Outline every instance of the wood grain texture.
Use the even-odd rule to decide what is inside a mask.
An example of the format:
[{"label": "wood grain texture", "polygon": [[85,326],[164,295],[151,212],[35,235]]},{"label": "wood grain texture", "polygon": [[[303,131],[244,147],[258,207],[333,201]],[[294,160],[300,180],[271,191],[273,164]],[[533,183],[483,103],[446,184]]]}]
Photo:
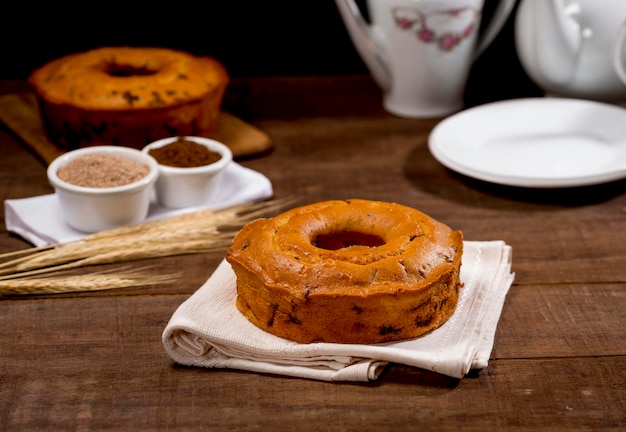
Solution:
[{"label": "wood grain texture", "polygon": [[[209,277],[223,257],[222,252],[142,261],[157,273],[183,272],[185,276],[173,284],[104,292],[0,299],[0,430],[125,430],[348,431],[418,430],[613,431],[626,429],[626,223],[626,183],[621,181],[595,187],[560,190],[532,190],[497,186],[475,181],[446,170],[432,158],[427,147],[428,133],[439,121],[395,118],[381,110],[379,90],[367,76],[260,78],[235,80],[227,97],[228,112],[271,135],[273,152],[240,162],[270,177],[276,197],[297,196],[302,203],[354,197],[387,200],[413,206],[463,232],[468,240],[502,239],[513,246],[513,269],[517,276],[504,305],[488,367],[459,380],[397,364],[390,365],[378,381],[370,383],[330,383],[228,370],[213,370],[175,365],[161,346],[161,334],[174,310]],[[9,131],[0,128],[0,200],[51,193],[44,167]],[[30,246],[0,227],[0,253]]]},{"label": "wood grain texture", "polygon": [[[19,330],[3,336],[3,351],[16,349],[29,354],[27,362],[23,356],[4,357],[2,374],[4,405],[12,413],[3,427],[30,429],[54,421],[64,430],[127,427],[146,430],[169,427],[192,428],[202,423],[210,430],[226,424],[234,430],[255,430],[280,426],[288,430],[297,430],[295,424],[314,425],[329,418],[336,420],[327,430],[395,430],[417,421],[464,429],[470,424],[485,428],[521,426],[529,430],[542,427],[548,419],[559,419],[559,430],[623,425],[626,377],[623,373],[623,347],[620,355],[597,355],[596,347],[581,343],[588,335],[582,327],[579,336],[572,335],[566,341],[574,353],[561,359],[557,349],[552,349],[551,328],[560,324],[535,322],[533,327],[499,326],[498,340],[521,340],[526,334],[543,333],[548,339],[539,345],[541,353],[526,352],[529,343],[516,345],[506,356],[496,355],[488,368],[471,377],[458,380],[400,365],[391,365],[378,382],[367,384],[332,384],[230,371],[189,368],[174,365],[161,348],[160,334],[170,316],[186,295],[119,295],[1,302],[1,323]],[[567,290],[552,286],[548,290],[554,296],[570,294]],[[514,315],[508,307],[505,314]]]}]

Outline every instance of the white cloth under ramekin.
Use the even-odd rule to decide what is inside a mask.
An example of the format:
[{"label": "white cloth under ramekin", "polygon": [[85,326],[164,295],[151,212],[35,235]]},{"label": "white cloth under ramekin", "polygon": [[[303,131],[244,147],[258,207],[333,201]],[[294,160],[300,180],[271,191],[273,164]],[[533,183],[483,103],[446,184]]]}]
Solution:
[{"label": "white cloth under ramekin", "polygon": [[[64,222],[60,205],[55,193],[41,196],[18,199],[9,199],[4,202],[6,230],[20,236],[37,247],[80,239],[86,234],[73,229]],[[271,198],[273,194],[272,184],[265,175],[234,162],[225,169],[218,194],[204,207],[215,210],[247,202]],[[201,208],[171,209],[157,205],[153,199],[146,220],[161,218],[187,211],[192,211]]]},{"label": "white cloth under ramekin", "polygon": [[481,369],[487,366],[493,345],[497,325],[507,293],[514,279],[511,269],[512,248],[501,241],[465,241],[461,278],[463,285],[455,313],[443,326],[421,337],[397,342],[371,345],[323,343],[301,344],[274,336],[254,326],[236,309],[236,278],[230,265],[224,260],[208,280],[174,312],[162,335],[162,341],[168,355],[178,364],[211,368],[227,368],[328,381],[369,381],[378,379],[385,366],[391,362],[414,366],[460,379],[473,369]]}]

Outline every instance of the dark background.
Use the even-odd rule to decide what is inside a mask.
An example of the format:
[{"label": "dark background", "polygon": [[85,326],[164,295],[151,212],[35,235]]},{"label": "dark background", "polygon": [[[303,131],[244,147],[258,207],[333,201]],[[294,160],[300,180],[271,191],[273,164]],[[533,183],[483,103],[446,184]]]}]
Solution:
[{"label": "dark background", "polygon": [[[233,78],[269,76],[368,74],[367,70],[351,43],[333,0],[291,1],[208,1],[202,2],[173,1],[144,3],[140,2],[50,2],[35,6],[30,2],[21,3],[13,1],[0,6],[0,78],[24,79],[31,70],[45,62],[66,54],[102,46],[163,46],[213,56],[223,63]],[[514,11],[500,35],[474,64],[466,92],[467,105],[472,105],[502,99],[540,95],[539,89],[527,78],[518,61],[513,38]],[[486,0],[483,21],[487,21],[498,0]]]}]

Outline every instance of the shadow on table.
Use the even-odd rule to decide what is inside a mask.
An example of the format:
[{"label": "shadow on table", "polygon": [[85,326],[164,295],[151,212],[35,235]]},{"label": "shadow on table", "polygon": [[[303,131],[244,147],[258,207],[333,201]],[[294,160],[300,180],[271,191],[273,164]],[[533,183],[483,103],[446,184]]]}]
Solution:
[{"label": "shadow on table", "polygon": [[423,369],[399,364],[390,364],[381,375],[379,379],[368,384],[372,386],[383,386],[387,384],[402,384],[422,387],[423,388],[428,388],[430,392],[434,394],[443,393],[456,389],[460,383],[461,379],[451,377]]},{"label": "shadow on table", "polygon": [[404,170],[405,176],[417,188],[428,193],[468,205],[475,206],[501,206],[502,199],[514,202],[545,206],[562,207],[569,207],[596,204],[610,200],[626,192],[626,179],[619,180],[602,184],[577,187],[553,188],[530,188],[501,185],[475,179],[455,172],[445,167],[435,160],[429,151],[426,143],[422,143],[411,152],[405,163]]}]

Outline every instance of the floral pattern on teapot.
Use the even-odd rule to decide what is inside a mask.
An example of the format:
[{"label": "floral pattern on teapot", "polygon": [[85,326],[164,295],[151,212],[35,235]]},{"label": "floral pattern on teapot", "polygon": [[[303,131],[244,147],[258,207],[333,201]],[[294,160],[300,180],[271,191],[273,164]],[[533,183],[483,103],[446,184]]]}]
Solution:
[{"label": "floral pattern on teapot", "polygon": [[469,6],[464,7],[439,10],[426,13],[406,7],[397,7],[392,9],[391,13],[396,24],[400,29],[414,32],[418,40],[425,43],[435,43],[442,51],[451,51],[465,39],[471,36],[478,27],[481,13],[479,9]]}]

